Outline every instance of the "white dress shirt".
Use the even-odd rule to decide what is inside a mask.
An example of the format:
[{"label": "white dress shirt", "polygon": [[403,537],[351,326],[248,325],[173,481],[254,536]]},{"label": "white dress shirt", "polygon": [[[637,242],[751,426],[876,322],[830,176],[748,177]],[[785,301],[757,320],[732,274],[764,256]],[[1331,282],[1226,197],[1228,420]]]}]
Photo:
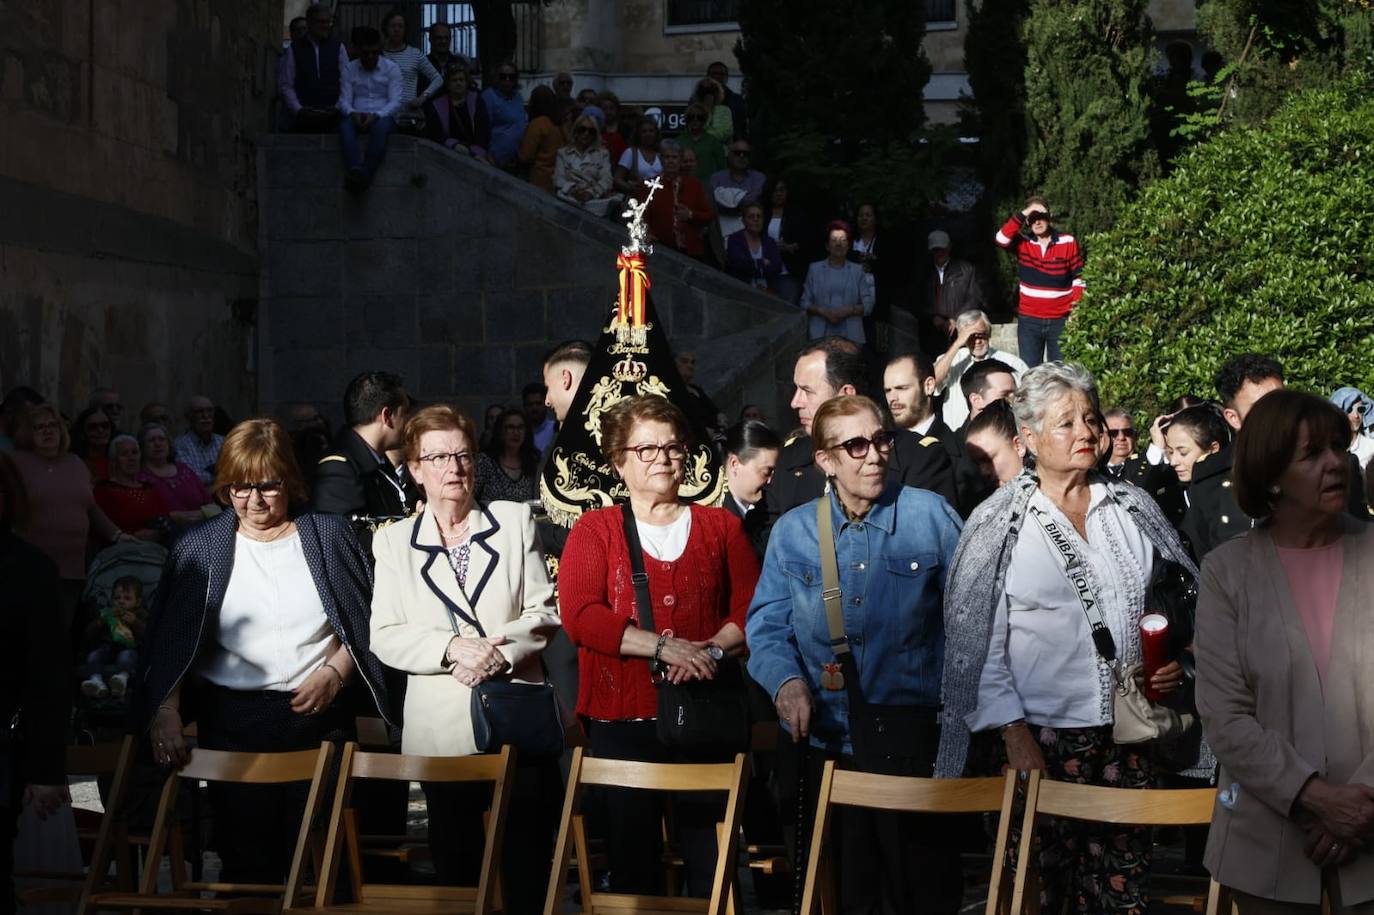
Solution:
[{"label": "white dress shirt", "polygon": [[399,67],[386,57],[378,57],[377,68],[368,71],[359,60],[351,61],[341,74],[339,109],[345,116],[357,112],[375,114],[380,118],[395,116],[402,104],[403,78]]},{"label": "white dress shirt", "polygon": [[[971,731],[990,730],[1024,718],[1030,724],[1061,728],[1089,728],[1113,723],[1111,673],[1096,651],[1086,613],[1066,575],[1063,561],[1039,522],[1028,511],[1006,572],[1003,597],[996,610],[988,655],[980,678],[978,706],[966,719]],[[1029,507],[1043,510],[1058,524],[1083,559],[1104,620],[1117,646],[1117,655],[1125,666],[1141,660],[1138,622],[1144,611],[1144,595],[1153,570],[1154,552],[1151,543],[1132,522],[1127,512],[1106,497],[1105,484],[1091,485],[1086,544],[1051,500],[1038,490],[1032,497]]]},{"label": "white dress shirt", "polygon": [[[945,379],[938,391],[945,393],[942,415],[947,426],[952,430],[960,429],[969,416],[969,406],[962,392],[960,382],[963,374],[975,363],[967,346],[957,351],[951,361],[950,367]],[[1004,352],[990,346],[985,359],[995,359],[1009,365],[1013,371],[1013,376],[1018,384],[1023,373],[1029,369],[1025,362],[1013,354]]]},{"label": "white dress shirt", "polygon": [[236,537],[233,568],[218,618],[217,650],[211,651],[198,669],[201,677],[219,686],[237,690],[295,690],[337,650],[338,642],[326,616],[297,533],[269,542],[254,541],[240,533]]}]

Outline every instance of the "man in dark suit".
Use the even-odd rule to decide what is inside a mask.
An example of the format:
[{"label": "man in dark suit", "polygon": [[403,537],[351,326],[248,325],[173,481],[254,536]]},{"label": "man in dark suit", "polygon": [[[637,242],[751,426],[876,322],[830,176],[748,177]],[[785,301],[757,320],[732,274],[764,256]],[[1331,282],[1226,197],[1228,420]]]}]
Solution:
[{"label": "man in dark suit", "polygon": [[975,466],[965,455],[962,434],[949,428],[936,408],[934,366],[930,357],[922,353],[900,354],[890,360],[884,372],[884,397],[897,428],[908,433],[899,437],[899,443],[910,449],[910,444],[902,439],[914,439],[924,447],[938,444],[949,458],[956,498],[953,504],[962,517],[966,517],[978,500],[974,498],[974,490],[982,497],[986,486]]},{"label": "man in dark suit", "polygon": [[[811,421],[820,406],[836,396],[862,393],[867,371],[861,347],[848,339],[831,336],[812,341],[800,351],[794,369],[795,391],[791,406],[797,410],[802,430],[783,446],[773,479],[765,491],[768,528],[785,512],[819,497],[824,490],[825,476],[814,463],[815,444],[810,436]],[[934,438],[903,435],[894,443],[888,474],[906,485],[930,490],[942,496],[952,505],[957,504],[950,457]]]},{"label": "man in dark suit", "polygon": [[364,372],[355,377],[346,388],[344,404],[347,427],[335,439],[332,451],[319,460],[311,507],[318,511],[351,516],[361,535],[369,524],[363,517],[382,520],[409,515],[421,495],[404,467],[391,464],[385,453],[401,447],[410,401],[399,376],[383,372]]},{"label": "man in dark suit", "polygon": [[1107,451],[1099,466],[1100,471],[1105,475],[1131,483],[1143,489],[1151,495],[1169,520],[1176,526],[1181,523],[1187,507],[1182,488],[1172,467],[1166,462],[1152,464],[1137,451],[1137,436],[1130,413],[1118,406],[1104,411],[1104,432],[1108,438]]}]

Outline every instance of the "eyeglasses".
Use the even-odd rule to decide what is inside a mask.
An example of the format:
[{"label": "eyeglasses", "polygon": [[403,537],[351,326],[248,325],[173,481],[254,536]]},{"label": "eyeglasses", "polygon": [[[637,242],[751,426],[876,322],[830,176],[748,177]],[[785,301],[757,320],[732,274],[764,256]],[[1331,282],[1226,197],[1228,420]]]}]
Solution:
[{"label": "eyeglasses", "polygon": [[643,464],[651,464],[657,461],[660,453],[665,453],[671,463],[683,460],[687,453],[684,445],[679,442],[670,442],[662,445],[654,444],[642,444],[621,449],[622,452],[633,452]]},{"label": "eyeglasses", "polygon": [[842,449],[851,457],[855,459],[863,459],[868,455],[870,447],[875,448],[881,455],[889,452],[896,438],[895,433],[887,430],[879,430],[870,438],[861,436],[852,438],[830,447],[825,450],[835,450]]},{"label": "eyeglasses", "polygon": [[731,149],[730,152],[733,155],[744,157],[748,157],[751,155],[751,151],[747,149]]},{"label": "eyeglasses", "polygon": [[1035,211],[1027,215],[1027,222],[1031,223],[1039,221],[1047,221],[1051,218],[1049,212],[1039,211]]},{"label": "eyeglasses", "polygon": [[424,463],[436,471],[447,469],[452,463],[460,469],[470,467],[473,462],[473,455],[469,452],[452,452],[448,453],[433,453],[419,457],[420,462]]},{"label": "eyeglasses", "polygon": [[1136,434],[1136,430],[1130,427],[1119,429],[1110,429],[1106,430],[1110,438],[1128,437],[1132,437]]},{"label": "eyeglasses", "polygon": [[597,131],[593,128],[583,126],[585,127],[580,127],[574,128],[573,133],[576,135],[595,135]]},{"label": "eyeglasses", "polygon": [[249,482],[233,482],[227,485],[231,497],[241,499],[247,499],[255,489],[265,498],[277,497],[283,491],[283,482],[279,480],[268,480],[255,483]]},{"label": "eyeglasses", "polygon": [[60,431],[61,425],[55,422],[47,422],[33,425],[31,430],[35,433],[51,431]]}]

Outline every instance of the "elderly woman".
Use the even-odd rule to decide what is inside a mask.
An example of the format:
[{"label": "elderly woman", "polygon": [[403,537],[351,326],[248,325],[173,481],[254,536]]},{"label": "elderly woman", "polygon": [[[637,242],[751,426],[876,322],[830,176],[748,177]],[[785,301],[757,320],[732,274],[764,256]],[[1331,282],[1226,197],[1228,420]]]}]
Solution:
[{"label": "elderly woman", "polygon": [[[493,678],[542,683],[541,655],[558,626],[553,595],[530,507],[518,502],[480,503],[475,497],[476,429],[466,412],[438,403],[418,411],[406,424],[404,451],[408,469],[423,491],[425,509],[412,517],[379,530],[372,542],[377,571],[371,618],[373,648],[383,663],[407,674],[402,751],[425,756],[457,756],[478,753],[471,714],[472,689]],[[552,850],[558,774],[554,759],[523,758],[513,798],[503,854],[505,895],[512,912],[537,911],[545,887]],[[482,815],[486,799],[463,785],[425,784],[429,821],[429,840],[436,872],[444,883],[474,883],[482,857]]]},{"label": "elderly woman", "polygon": [[[632,565],[621,506],[584,513],[571,530],[561,558],[559,602],[565,629],[578,650],[580,681],[577,710],[587,723],[593,756],[652,761],[685,761],[684,753],[661,744],[656,729],[655,671],[674,682],[715,678],[720,662],[744,649],[744,615],[758,575],[758,562],[737,518],[724,510],[679,502],[690,432],[683,412],[660,396],[623,399],[602,415],[601,449],[625,484],[647,575],[654,631],[644,628],[631,581]],[[661,811],[635,791],[606,791],[607,821],[616,824],[606,838],[612,888],[619,893],[661,891]],[[688,893],[708,896],[716,854],[715,825],[722,811],[718,802],[678,798],[676,824],[686,865]],[[727,758],[737,747],[699,754],[710,759]]]},{"label": "elderly woman", "polygon": [[[837,760],[841,767],[929,778],[937,745],[940,672],[943,642],[942,590],[960,533],[960,519],[940,496],[889,480],[887,470],[896,434],[886,429],[879,406],[863,396],[843,395],[825,402],[811,421],[816,463],[829,481],[828,493],[784,514],[773,529],[749,615],[750,675],[774,698],[781,721],[794,742],[806,741],[806,784],[816,786],[824,760]],[[962,891],[957,854],[941,846],[937,835],[913,820],[847,808],[839,814],[832,837],[842,911],[904,911],[918,897],[925,912],[958,912]],[[876,704],[900,713],[901,747],[876,746],[865,723]],[[827,588],[827,553],[834,559],[840,593],[839,619],[833,620],[822,594]],[[837,651],[830,632],[836,623],[843,627],[842,649]]]},{"label": "elderly woman", "polygon": [[[244,420],[223,439],[213,491],[232,509],[187,533],[173,548],[155,600],[141,654],[140,688],[131,710],[148,735],[155,762],[165,766],[181,766],[189,757],[182,735],[187,722],[197,720],[199,745],[210,749],[276,752],[315,748],[324,740],[341,740],[353,736],[355,707],[341,695],[355,682],[366,705],[387,710],[382,668],[369,650],[370,566],[345,517],[298,510],[307,499],[288,433],[273,419]],[[304,786],[240,786],[210,784],[224,880],[253,883],[280,883],[284,878],[305,798]]]},{"label": "elderly woman", "polygon": [[71,627],[86,577],[85,555],[89,538],[103,545],[113,544],[122,538],[130,539],[95,503],[90,472],[82,459],[69,451],[69,441],[65,425],[55,407],[49,404],[35,404],[20,415],[16,436],[17,447],[12,456],[25,485],[31,510],[27,522],[18,528],[20,535],[43,551],[58,565],[64,626]]},{"label": "elderly woman", "polygon": [[480,94],[472,90],[466,66],[462,61],[455,61],[449,65],[446,73],[444,94],[425,102],[425,129],[427,138],[456,152],[468,154],[481,161],[487,161],[491,138],[491,125],[486,105]]},{"label": "elderly woman", "polygon": [[94,484],[94,494],[97,505],[124,532],[140,540],[162,542],[169,532],[168,510],[157,488],[140,478],[141,452],[137,439],[129,435],[116,435],[109,445],[109,477]]},{"label": "elderly woman", "polygon": [[799,305],[808,318],[808,336],[812,340],[830,336],[842,336],[860,345],[866,341],[863,319],[872,314],[875,304],[874,277],[859,264],[848,260],[851,238],[849,226],[841,221],[832,221],[827,228],[826,259],[811,264],[806,276]]},{"label": "elderly woman", "polygon": [[[1146,748],[1115,744],[1112,733],[1114,681],[1127,666],[1141,661],[1139,627],[1158,554],[1195,576],[1196,570],[1168,521],[1144,490],[1100,475],[1096,469],[1103,424],[1094,380],[1082,367],[1048,362],[1026,373],[1012,401],[1020,437],[1036,465],[1001,487],[973,512],[964,529],[946,593],[946,658],[938,777],[957,777],[965,772],[970,732],[988,734],[993,765],[1045,770],[1048,778],[1113,787],[1148,788],[1153,774]],[[1042,909],[1058,912],[1066,896],[1088,911],[1144,911],[1151,850],[1150,830],[1134,827],[1095,828],[1067,821],[1051,822],[1041,836]],[[1156,672],[1150,685],[1164,693],[1178,689],[1184,673],[1176,660]],[[1080,571],[1093,599],[1081,595],[1068,574]]]},{"label": "elderly woman", "polygon": [[602,145],[600,129],[595,118],[585,114],[577,118],[572,127],[572,144],[564,146],[558,151],[553,180],[556,193],[559,198],[582,207],[599,216],[606,215],[609,206],[619,199],[611,194],[613,181],[610,160],[607,151]]},{"label": "elderly woman", "polygon": [[665,140],[659,145],[663,187],[655,193],[644,215],[652,237],[657,244],[671,248],[698,259],[704,258],[706,250],[705,232],[713,217],[713,212],[707,193],[702,184],[695,176],[682,170],[680,148],[675,140]]},{"label": "elderly woman", "polygon": [[1261,398],[1248,415],[1235,444],[1234,487],[1239,507],[1261,524],[1209,552],[1204,563],[1197,612],[1197,700],[1207,738],[1221,765],[1220,786],[1205,861],[1215,879],[1234,890],[1239,913],[1369,912],[1374,896],[1374,857],[1366,853],[1374,836],[1374,715],[1367,699],[1374,687],[1374,611],[1363,583],[1374,577],[1374,531],[1344,514],[1350,481],[1349,422],[1338,408],[1306,393],[1280,389]]},{"label": "elderly woman", "polygon": [[141,450],[142,468],[137,479],[152,485],[159,494],[170,518],[180,527],[187,527],[220,513],[221,509],[206,489],[193,469],[187,465],[176,460],[172,450],[171,437],[165,426],[160,423],[147,423],[140,431],[137,440]]},{"label": "elderly woman", "polygon": [[743,228],[727,237],[725,249],[725,268],[727,273],[764,291],[778,292],[777,281],[782,269],[781,253],[775,240],[766,234],[764,206],[754,201],[742,207]]}]

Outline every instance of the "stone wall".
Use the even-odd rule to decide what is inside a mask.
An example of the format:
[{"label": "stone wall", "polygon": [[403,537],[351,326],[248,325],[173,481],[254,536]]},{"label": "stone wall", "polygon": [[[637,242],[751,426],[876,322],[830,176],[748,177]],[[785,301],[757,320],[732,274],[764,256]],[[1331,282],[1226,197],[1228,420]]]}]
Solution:
[{"label": "stone wall", "polygon": [[31,383],[69,412],[83,406],[92,386],[114,385],[133,408],[150,399],[178,401],[195,390],[205,390],[239,415],[256,407],[252,338],[257,276],[256,162],[250,139],[266,127],[282,23],[282,0],[30,0],[0,5],[0,211],[8,215],[0,231],[0,387]]},{"label": "stone wall", "polygon": [[[517,403],[522,385],[541,379],[542,357],[552,345],[569,338],[595,339],[610,312],[616,289],[615,256],[626,239],[623,224],[589,215],[523,182],[430,143],[393,135],[385,164],[371,189],[356,199],[344,191],[337,142],[331,137],[273,135],[259,141],[264,257],[260,295],[260,396],[265,410],[293,401],[310,401],[338,422],[343,388],[351,375],[370,368],[400,372],[419,399],[456,401],[477,414],[489,403]],[[792,358],[803,334],[800,312],[750,287],[671,251],[657,251],[649,259],[653,301],[674,347],[698,351],[698,381],[730,413],[746,401],[759,402],[778,425],[788,425]]]}]

